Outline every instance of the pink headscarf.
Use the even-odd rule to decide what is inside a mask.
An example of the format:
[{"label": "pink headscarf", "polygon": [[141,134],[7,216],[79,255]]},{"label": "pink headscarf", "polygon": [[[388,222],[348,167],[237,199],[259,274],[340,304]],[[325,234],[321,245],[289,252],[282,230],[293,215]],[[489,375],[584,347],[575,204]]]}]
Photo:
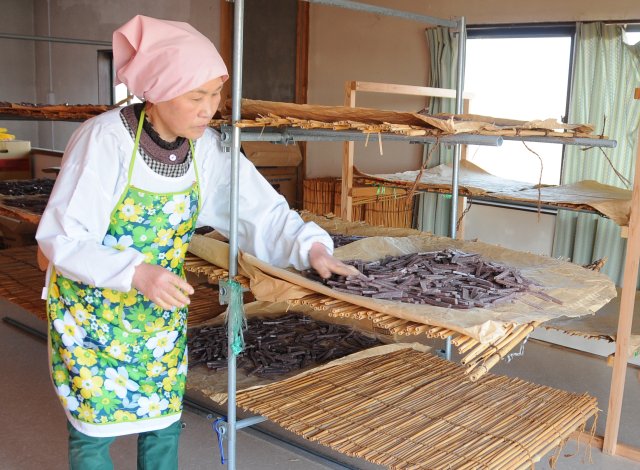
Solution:
[{"label": "pink headscarf", "polygon": [[228,71],[220,55],[210,40],[187,23],[159,19],[138,15],[113,32],[113,51],[116,74],[116,84],[123,83],[137,96],[153,103],[167,101],[192,90],[205,83],[218,77],[222,77],[224,82],[228,77]]}]

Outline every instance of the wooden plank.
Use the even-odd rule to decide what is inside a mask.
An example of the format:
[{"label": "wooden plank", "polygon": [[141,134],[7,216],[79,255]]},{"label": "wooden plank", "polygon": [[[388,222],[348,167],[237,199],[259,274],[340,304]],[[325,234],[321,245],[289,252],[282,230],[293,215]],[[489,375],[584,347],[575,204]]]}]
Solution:
[{"label": "wooden plank", "polygon": [[[382,83],[353,81],[354,86],[353,90],[360,91],[395,94],[432,97],[447,98],[456,98],[456,90],[429,87],[405,85]],[[473,94],[465,92],[463,92],[463,98],[468,99],[466,100],[473,98]]]},{"label": "wooden plank", "polygon": [[[637,208],[640,207],[640,145],[638,145],[634,178],[634,187],[632,192],[630,220],[628,230],[627,251],[625,259],[620,307],[613,372],[611,383],[603,447],[603,452],[615,455],[618,437],[628,358],[630,337],[631,331],[640,257],[640,222]],[[637,136],[640,143],[640,129]]]},{"label": "wooden plank", "polygon": [[[570,437],[580,443],[583,443],[599,449],[603,448],[604,437],[597,435],[592,436],[587,432],[575,431]],[[631,446],[620,443],[618,443],[616,449],[615,455],[635,461],[640,462],[640,449],[636,447]]]}]

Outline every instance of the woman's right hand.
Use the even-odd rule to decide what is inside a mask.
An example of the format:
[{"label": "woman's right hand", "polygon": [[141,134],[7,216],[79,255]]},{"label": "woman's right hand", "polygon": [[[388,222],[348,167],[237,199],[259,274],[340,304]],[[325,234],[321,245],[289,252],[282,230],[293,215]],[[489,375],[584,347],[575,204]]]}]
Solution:
[{"label": "woman's right hand", "polygon": [[180,277],[164,268],[157,265],[146,263],[142,263],[136,267],[131,285],[144,295],[150,300],[163,309],[168,310],[174,307],[181,308],[190,304],[189,296],[195,292],[192,286]]}]

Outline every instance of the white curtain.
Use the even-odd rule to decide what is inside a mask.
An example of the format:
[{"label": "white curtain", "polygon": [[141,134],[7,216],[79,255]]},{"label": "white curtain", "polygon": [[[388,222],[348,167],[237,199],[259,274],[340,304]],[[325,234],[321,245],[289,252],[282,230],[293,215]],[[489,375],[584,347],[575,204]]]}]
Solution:
[{"label": "white curtain", "polygon": [[[577,45],[569,114],[569,122],[590,123],[596,125],[596,132],[617,141],[617,147],[613,149],[603,149],[617,170],[628,179],[632,181],[635,165],[638,127],[640,119],[640,101],[633,98],[633,89],[640,86],[640,45],[630,46],[624,43],[622,26],[600,23],[577,24]],[[576,263],[585,264],[605,256],[608,260],[602,271],[621,286],[626,242],[620,236],[620,227],[609,220],[596,215],[560,210],[557,217],[554,237],[553,256],[566,258]],[[576,146],[567,146],[563,164],[562,183],[567,184],[582,180],[595,180],[602,183],[621,187],[625,187],[624,183],[617,177],[601,151],[596,148],[585,150]]]}]

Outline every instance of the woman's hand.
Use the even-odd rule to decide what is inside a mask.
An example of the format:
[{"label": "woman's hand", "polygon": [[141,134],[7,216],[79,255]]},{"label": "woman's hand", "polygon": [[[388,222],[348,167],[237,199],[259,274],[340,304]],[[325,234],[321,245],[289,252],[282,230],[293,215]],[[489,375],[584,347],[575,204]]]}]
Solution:
[{"label": "woman's hand", "polygon": [[325,246],[318,242],[313,243],[309,252],[309,262],[311,267],[315,269],[322,278],[327,278],[331,277],[332,273],[345,276],[357,275],[360,274],[356,267],[347,265],[330,254]]},{"label": "woman's hand", "polygon": [[142,263],[136,267],[132,282],[132,286],[165,311],[175,307],[182,308],[190,303],[189,295],[193,295],[194,291],[192,286],[180,277],[164,268],[160,266],[147,263]]}]

